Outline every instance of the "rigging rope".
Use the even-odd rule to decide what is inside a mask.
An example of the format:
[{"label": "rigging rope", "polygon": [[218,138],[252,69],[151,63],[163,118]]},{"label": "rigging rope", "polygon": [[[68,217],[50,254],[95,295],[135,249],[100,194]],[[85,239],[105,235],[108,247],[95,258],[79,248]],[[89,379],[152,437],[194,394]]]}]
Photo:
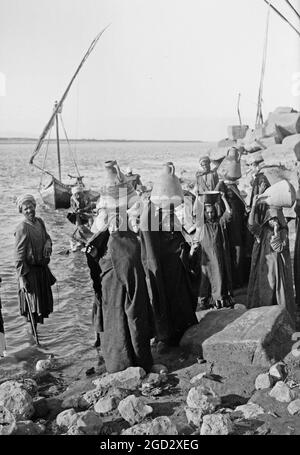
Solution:
[{"label": "rigging rope", "polygon": [[289,0],[285,0],[287,4],[288,4],[298,17],[300,20],[300,15],[296,9],[291,3]]},{"label": "rigging rope", "polygon": [[62,117],[61,113],[59,116],[64,133],[67,141],[67,143],[69,147],[70,154],[75,168],[78,175],[78,177],[80,177],[80,173],[75,159],[71,145],[68,138],[67,134]]},{"label": "rigging rope", "polygon": [[286,22],[290,25],[290,26],[298,35],[300,38],[300,31],[295,28],[291,23],[282,13],[272,5],[270,4],[268,0],[264,0],[265,2],[266,3],[271,6],[272,9]]},{"label": "rigging rope", "polygon": [[[43,168],[44,170],[47,157],[49,145],[51,139],[51,135],[53,126],[53,124],[51,128],[49,131],[47,143],[46,150],[44,157],[44,159],[42,165],[42,170]],[[42,171],[39,186],[39,190],[42,186],[42,182],[44,173]]]}]

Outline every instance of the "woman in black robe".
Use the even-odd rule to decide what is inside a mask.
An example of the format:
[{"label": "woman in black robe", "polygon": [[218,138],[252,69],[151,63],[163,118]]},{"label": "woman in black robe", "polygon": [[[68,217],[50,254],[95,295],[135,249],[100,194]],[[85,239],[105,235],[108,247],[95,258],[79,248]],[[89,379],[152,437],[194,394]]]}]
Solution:
[{"label": "woman in black robe", "polygon": [[[148,373],[151,369],[153,362],[151,353],[150,342],[152,334],[151,317],[149,300],[143,267],[141,261],[141,255],[140,244],[136,233],[129,228],[126,230],[123,225],[121,230],[119,225],[114,218],[107,221],[107,226],[92,237],[88,243],[87,251],[88,263],[91,273],[95,294],[93,313],[95,331],[100,334],[101,348],[107,370],[110,374],[134,366],[140,366]],[[127,222],[123,217],[123,223]]]},{"label": "woman in black robe", "polygon": [[181,232],[182,228],[172,208],[167,214],[161,209],[156,208],[152,202],[148,202],[144,209],[141,221],[141,244],[142,260],[146,274],[148,289],[154,320],[156,340],[171,346],[176,346],[187,329],[198,322],[195,313],[197,298],[193,291],[189,266],[189,255],[190,249]]}]

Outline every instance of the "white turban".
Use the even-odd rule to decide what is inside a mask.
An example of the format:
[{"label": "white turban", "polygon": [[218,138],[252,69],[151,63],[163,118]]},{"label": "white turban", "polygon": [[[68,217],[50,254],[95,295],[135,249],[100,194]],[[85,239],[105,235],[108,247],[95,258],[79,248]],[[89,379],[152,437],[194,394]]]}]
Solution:
[{"label": "white turban", "polygon": [[36,201],[34,197],[30,194],[24,194],[17,199],[16,203],[20,213],[21,213],[22,209],[22,205],[26,202],[32,202],[35,207],[36,207]]}]

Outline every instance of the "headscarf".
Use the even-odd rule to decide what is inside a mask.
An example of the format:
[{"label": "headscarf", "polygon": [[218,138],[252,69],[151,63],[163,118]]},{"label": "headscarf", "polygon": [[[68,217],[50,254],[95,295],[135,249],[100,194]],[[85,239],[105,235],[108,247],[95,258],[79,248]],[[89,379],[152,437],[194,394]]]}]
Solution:
[{"label": "headscarf", "polygon": [[30,194],[24,194],[17,199],[16,204],[20,213],[22,212],[22,205],[27,202],[32,202],[32,203],[36,208],[36,201],[34,197]]},{"label": "headscarf", "polygon": [[211,161],[209,157],[210,156],[204,156],[200,158],[199,161],[200,166],[202,162],[208,162],[210,163]]},{"label": "headscarf", "polygon": [[279,224],[281,228],[286,228],[287,226],[287,224],[283,213],[282,208],[273,206],[269,206],[266,212],[266,214],[264,220],[263,225],[266,225],[271,219],[276,218],[278,219]]}]

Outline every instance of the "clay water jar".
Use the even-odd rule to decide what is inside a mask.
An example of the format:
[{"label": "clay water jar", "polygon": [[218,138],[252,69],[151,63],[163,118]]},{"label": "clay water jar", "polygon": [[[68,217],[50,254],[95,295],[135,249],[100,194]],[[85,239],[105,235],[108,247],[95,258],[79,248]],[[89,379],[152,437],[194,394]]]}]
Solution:
[{"label": "clay water jar", "polygon": [[163,165],[162,172],[153,187],[151,195],[151,200],[155,205],[165,209],[170,208],[171,204],[175,208],[183,202],[184,194],[180,182],[178,178],[175,174],[175,168],[173,162],[168,162]]}]

